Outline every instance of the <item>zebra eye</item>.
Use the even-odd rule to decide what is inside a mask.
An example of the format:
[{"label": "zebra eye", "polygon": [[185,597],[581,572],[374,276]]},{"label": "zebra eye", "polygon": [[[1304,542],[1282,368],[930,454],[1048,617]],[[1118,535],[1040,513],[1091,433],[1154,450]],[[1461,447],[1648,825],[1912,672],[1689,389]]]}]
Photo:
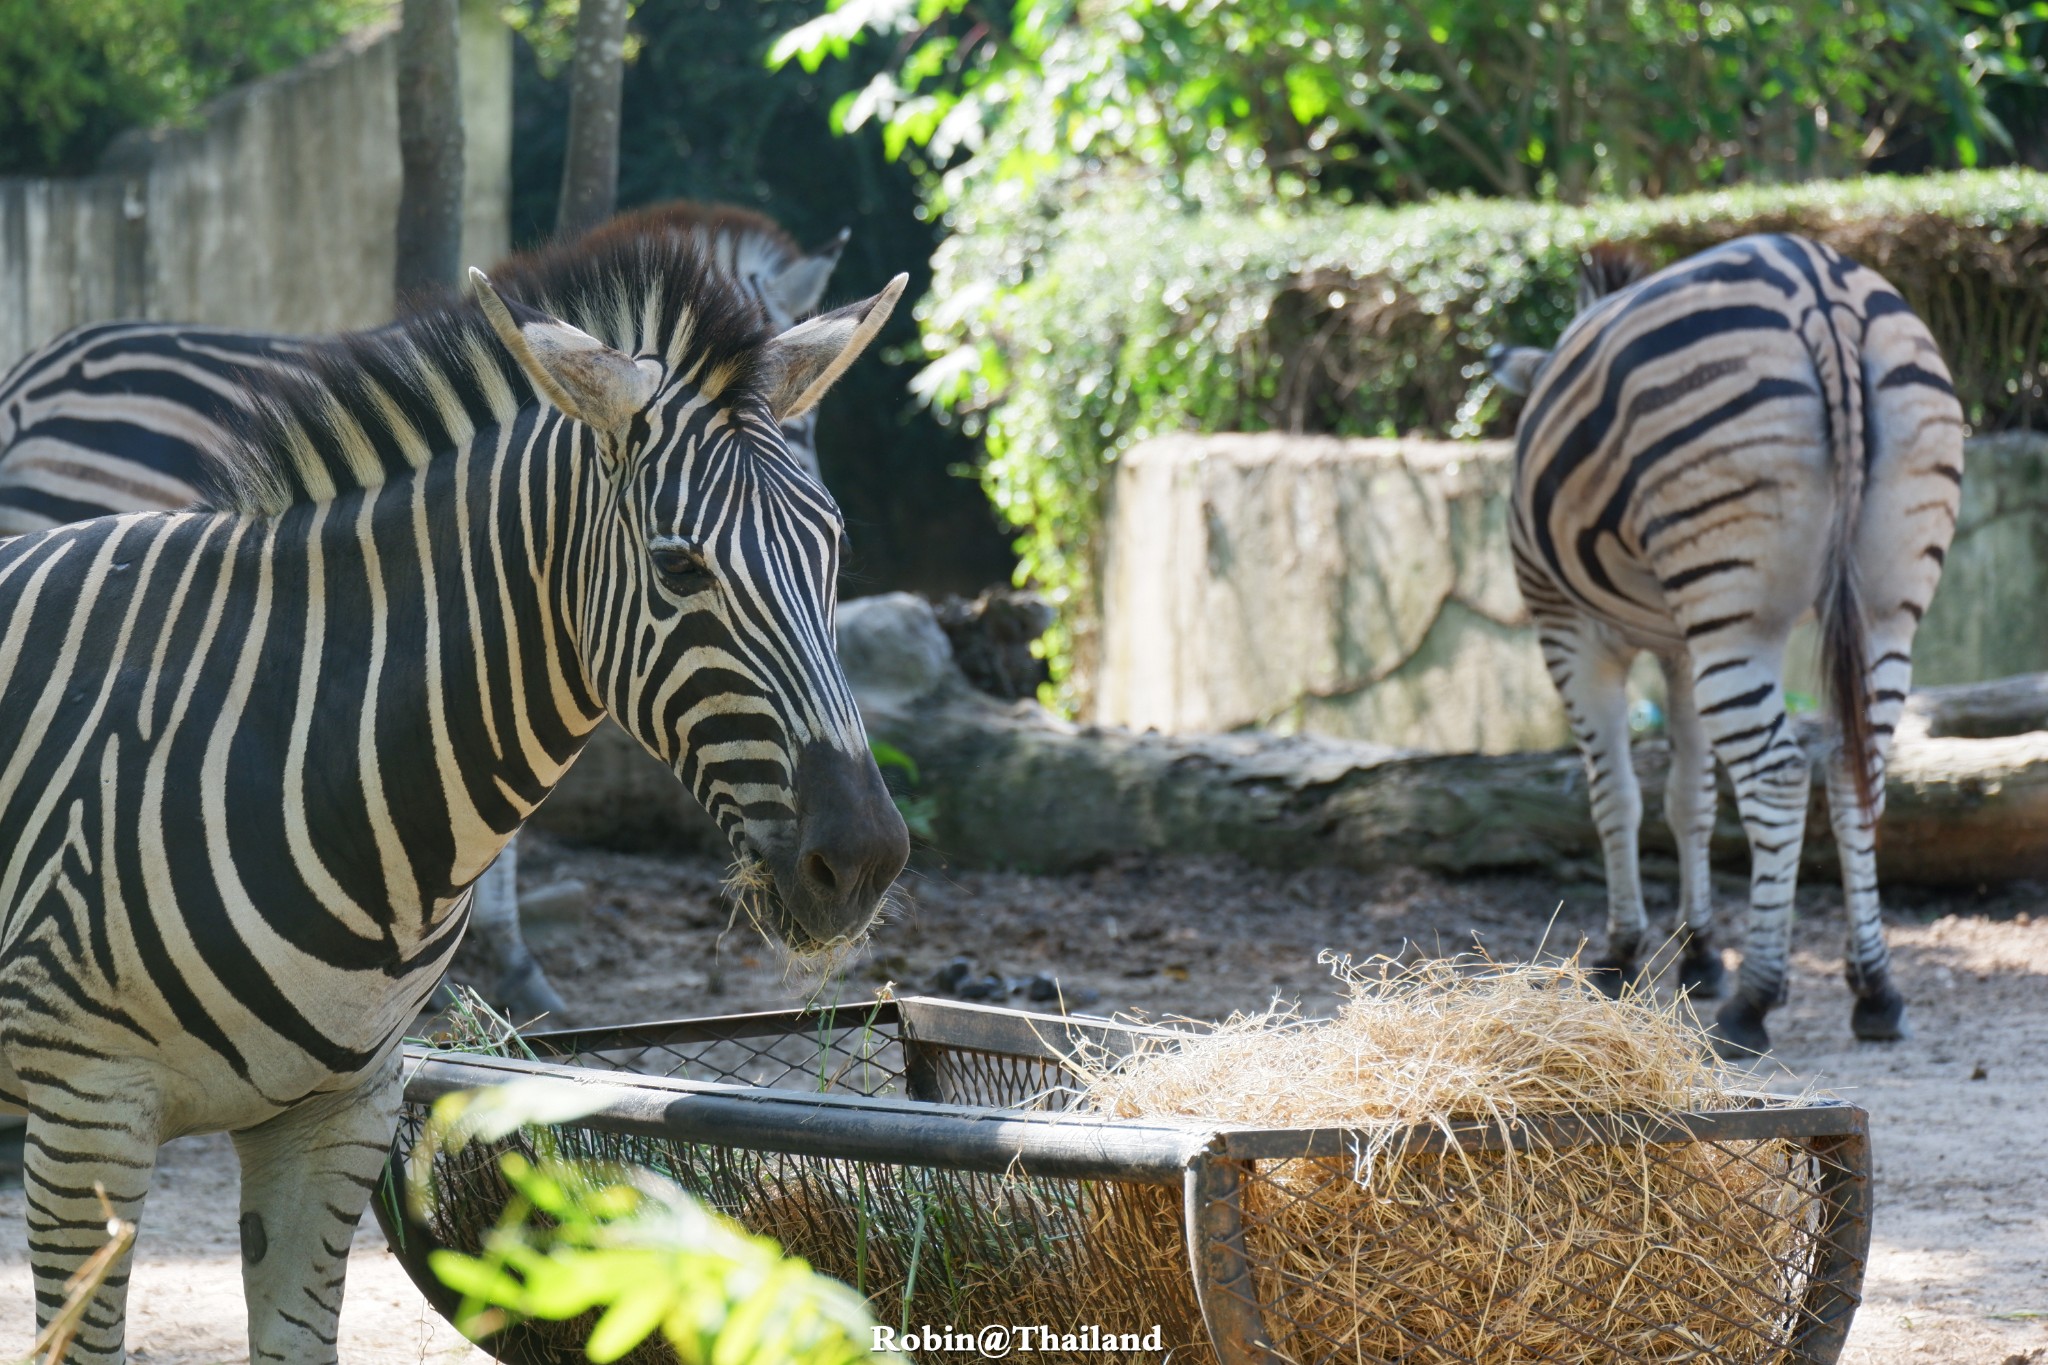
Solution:
[{"label": "zebra eye", "polygon": [[665,586],[679,596],[691,596],[711,590],[716,586],[717,579],[696,550],[681,545],[668,545],[652,548],[650,557]]}]

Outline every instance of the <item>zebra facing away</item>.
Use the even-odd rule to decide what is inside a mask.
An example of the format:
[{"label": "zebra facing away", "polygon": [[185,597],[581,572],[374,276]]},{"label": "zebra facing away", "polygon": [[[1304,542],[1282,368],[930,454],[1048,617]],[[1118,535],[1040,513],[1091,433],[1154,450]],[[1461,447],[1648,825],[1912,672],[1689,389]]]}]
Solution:
[{"label": "zebra facing away", "polygon": [[[12,535],[108,514],[189,508],[204,477],[205,451],[222,448],[244,408],[244,392],[280,371],[297,371],[314,339],[187,324],[119,322],[76,328],[31,354],[0,380],[0,534]],[[773,221],[747,210],[677,201],[624,213],[577,239],[576,251],[597,251],[629,238],[678,236],[694,241],[713,269],[760,305],[774,331],[784,330],[817,307],[848,235],[844,232],[815,254],[805,254]],[[515,842],[479,883],[461,965],[474,973],[488,964],[493,999],[517,1019],[564,1018],[567,1009],[523,939],[518,916]],[[785,424],[788,449],[816,476],[815,409]],[[500,285],[519,295],[532,258],[516,256],[492,269]]]},{"label": "zebra facing away", "polygon": [[[904,285],[778,334],[687,240],[640,237],[533,261],[523,284],[566,322],[479,286],[479,300],[304,352],[301,369],[259,391],[244,443],[220,461],[213,510],[109,517],[19,537],[0,550],[0,832],[0,1092],[28,1109],[24,1181],[39,1318],[61,1303],[65,1280],[105,1237],[96,1181],[123,1217],[138,1218],[160,1142],[186,1132],[231,1131],[242,1163],[241,1230],[252,1361],[332,1362],[346,1253],[396,1122],[398,1042],[460,939],[472,885],[609,714],[680,776],[764,883],[754,908],[763,926],[802,951],[860,935],[907,856],[907,835],[871,757],[831,636],[841,522],[831,499],[788,451],[777,423],[804,415],[874,337]],[[96,1296],[70,1359],[122,1359],[125,1261]]]},{"label": "zebra facing away", "polygon": [[1636,972],[1647,934],[1636,849],[1642,802],[1630,758],[1625,676],[1636,653],[1653,652],[1667,681],[1671,761],[1665,803],[1680,861],[1681,984],[1706,997],[1721,993],[1723,970],[1714,938],[1708,844],[1715,819],[1714,760],[1728,772],[1752,855],[1750,927],[1737,986],[1715,1018],[1716,1046],[1728,1057],[1767,1051],[1766,1014],[1786,997],[1791,912],[1809,799],[1809,765],[1788,721],[1782,675],[1787,636],[1808,610],[1819,610],[1831,729],[1825,784],[1850,921],[1845,966],[1859,1039],[1902,1037],[1905,1003],[1891,979],[1877,896],[1874,848],[1890,737],[1909,691],[1911,642],[1940,577],[1960,502],[1962,413],[1930,332],[1879,274],[1809,240],[1785,235],[1741,238],[1633,282],[1612,258],[1596,260],[1580,313],[1550,353],[1518,348],[1489,357],[1504,387],[1528,387],[1518,435],[1510,535],[1517,575],[1586,765],[1609,889],[1608,944],[1595,976],[1615,992]]}]

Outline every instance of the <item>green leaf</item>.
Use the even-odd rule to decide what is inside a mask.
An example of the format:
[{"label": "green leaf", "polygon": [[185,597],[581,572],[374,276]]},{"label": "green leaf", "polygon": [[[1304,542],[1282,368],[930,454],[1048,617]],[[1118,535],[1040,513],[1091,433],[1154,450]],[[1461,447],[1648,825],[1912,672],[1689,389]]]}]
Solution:
[{"label": "green leaf", "polygon": [[876,764],[883,769],[895,768],[902,771],[911,784],[916,785],[920,782],[919,769],[913,758],[901,749],[887,742],[869,737],[869,748]]},{"label": "green leaf", "polygon": [[586,1344],[586,1355],[599,1365],[618,1359],[639,1344],[660,1325],[673,1306],[677,1290],[666,1276],[640,1280],[626,1286],[599,1320]]}]

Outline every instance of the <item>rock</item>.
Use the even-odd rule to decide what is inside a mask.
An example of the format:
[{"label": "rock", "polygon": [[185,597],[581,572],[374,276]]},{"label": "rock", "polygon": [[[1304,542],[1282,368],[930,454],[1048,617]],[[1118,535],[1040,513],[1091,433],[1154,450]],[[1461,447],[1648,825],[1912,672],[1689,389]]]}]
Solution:
[{"label": "rock", "polygon": [[522,893],[518,899],[522,922],[532,925],[570,921],[580,921],[590,902],[590,887],[580,879],[571,878],[552,882]]},{"label": "rock", "polygon": [[844,602],[838,610],[837,639],[841,663],[851,686],[860,694],[902,702],[919,699],[963,680],[954,662],[951,644],[927,601],[910,593],[891,593]]},{"label": "rock", "polygon": [[1053,623],[1054,613],[1049,603],[1035,593],[1000,586],[989,588],[972,600],[951,595],[935,606],[936,619],[950,641],[954,660],[970,684],[980,692],[1005,700],[1031,699],[1048,676],[1045,661],[1034,655],[1031,648]]}]

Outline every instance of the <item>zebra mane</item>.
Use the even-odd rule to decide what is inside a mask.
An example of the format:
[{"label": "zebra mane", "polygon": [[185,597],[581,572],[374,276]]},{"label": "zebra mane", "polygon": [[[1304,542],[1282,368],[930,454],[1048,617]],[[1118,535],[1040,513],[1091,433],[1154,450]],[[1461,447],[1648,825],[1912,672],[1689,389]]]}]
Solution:
[{"label": "zebra mane", "polygon": [[[803,257],[804,252],[781,226],[758,212],[732,206],[677,200],[620,213],[577,239],[576,250],[598,249],[620,239],[672,235],[692,242],[731,278],[742,279],[750,273],[778,273]],[[500,263],[499,270],[515,273],[532,257],[529,252]]]},{"label": "zebra mane", "polygon": [[1582,312],[1598,300],[1632,286],[1655,272],[1655,264],[1636,247],[1611,241],[1602,241],[1592,245],[1581,258],[1577,288],[1577,307]]},{"label": "zebra mane", "polygon": [[[225,446],[206,451],[208,468],[198,507],[264,516],[400,479],[441,454],[465,448],[478,431],[507,421],[538,399],[474,302],[460,301],[435,305],[390,327],[338,337],[307,348],[298,373],[281,370],[250,385],[248,407]],[[755,356],[769,333],[762,307],[724,272],[697,237],[675,233],[614,234],[602,229],[581,240],[516,257],[494,281],[507,297],[545,311],[632,355],[660,357],[671,373],[692,373],[705,394],[743,393],[755,384]]]}]

